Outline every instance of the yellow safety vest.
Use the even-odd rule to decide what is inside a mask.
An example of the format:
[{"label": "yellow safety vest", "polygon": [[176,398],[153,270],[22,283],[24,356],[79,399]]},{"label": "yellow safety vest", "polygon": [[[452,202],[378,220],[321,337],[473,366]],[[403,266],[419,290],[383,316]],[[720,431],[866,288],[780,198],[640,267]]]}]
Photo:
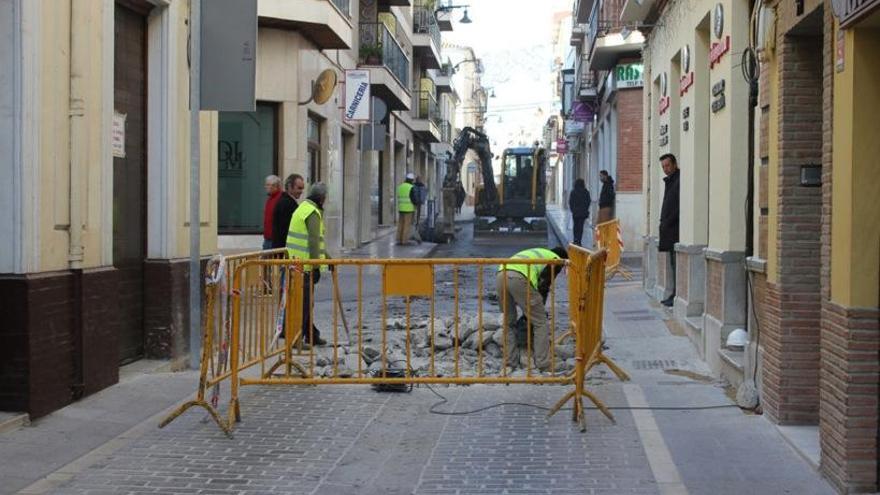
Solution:
[{"label": "yellow safety vest", "polygon": [[[292,259],[310,259],[309,247],[308,242],[309,234],[306,223],[306,220],[311,214],[316,213],[320,221],[320,259],[326,259],[325,240],[325,229],[322,212],[311,200],[304,200],[297,208],[291,218],[286,244],[288,257]],[[303,265],[303,268],[306,272],[312,270],[312,265]],[[327,265],[321,265],[319,270],[326,271]]]},{"label": "yellow safety vest", "polygon": [[415,212],[415,207],[410,198],[410,193],[413,187],[413,184],[405,182],[398,186],[397,191],[397,195],[398,211],[402,213]]},{"label": "yellow safety vest", "polygon": [[[537,289],[540,274],[547,265],[541,264],[508,264],[506,265],[499,265],[499,271],[507,270],[521,273],[529,281],[533,288]],[[512,259],[545,259],[549,260],[560,259],[558,255],[549,249],[543,248],[534,248],[522,251],[512,256]]]}]

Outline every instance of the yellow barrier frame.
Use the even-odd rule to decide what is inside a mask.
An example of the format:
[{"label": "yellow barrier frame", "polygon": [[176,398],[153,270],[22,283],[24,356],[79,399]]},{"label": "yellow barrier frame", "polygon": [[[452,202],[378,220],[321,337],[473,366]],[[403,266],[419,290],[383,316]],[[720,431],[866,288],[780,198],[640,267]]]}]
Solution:
[{"label": "yellow barrier frame", "polygon": [[608,258],[606,266],[607,278],[609,279],[618,274],[626,280],[632,280],[633,276],[629,269],[622,264],[622,247],[621,242],[618,236],[620,232],[620,222],[618,218],[595,225],[595,237],[597,250],[605,249],[608,253]]},{"label": "yellow barrier frame", "polygon": [[[516,264],[564,265],[569,269],[569,315],[571,332],[575,339],[575,369],[568,374],[555,374],[555,288],[550,293],[549,335],[551,368],[549,375],[532,375],[531,316],[526,309],[528,366],[525,376],[509,376],[503,362],[499,377],[482,375],[482,350],[478,349],[477,376],[460,376],[459,353],[462,343],[459,339],[458,290],[460,266],[511,265],[511,258],[289,260],[285,259],[264,259],[263,253],[252,253],[237,259],[231,274],[231,321],[229,325],[229,353],[221,358],[215,355],[213,309],[218,303],[216,290],[209,288],[200,376],[196,399],[179,407],[159,424],[163,427],[190,407],[197,406],[204,408],[223,431],[230,435],[235,422],[241,421],[239,386],[256,385],[388,384],[489,384],[493,383],[570,384],[574,386],[549,412],[550,417],[570,400],[574,403],[572,419],[585,431],[586,423],[582,398],[587,397],[612,422],[614,417],[605,405],[585,387],[586,374],[597,364],[606,364],[621,380],[628,380],[626,373],[601,353],[606,251],[593,253],[577,246],[569,245],[569,261],[517,259]],[[357,345],[358,365],[357,376],[339,377],[337,307],[333,309],[333,377],[316,377],[309,372],[315,368],[315,352],[302,353],[301,331],[302,317],[300,309],[304,290],[313,290],[313,286],[303,287],[302,264],[322,264],[340,266],[355,266],[357,270]],[[407,370],[404,377],[367,376],[362,368],[363,342],[362,336],[363,320],[362,287],[364,266],[381,266],[383,270],[382,353],[382,371],[387,370],[385,336],[387,332],[385,296],[405,296],[406,310],[406,352]],[[423,279],[428,273],[433,278],[434,266],[452,266],[456,302],[455,307],[454,376],[437,376],[435,368],[433,285],[426,286]],[[260,286],[249,279],[246,273],[270,273],[268,287],[279,287],[279,273],[290,281],[283,307],[294,310],[285,311],[285,344],[281,347],[267,346],[265,329],[259,327],[269,322],[265,310],[248,303],[267,297],[253,289]],[[416,376],[410,372],[410,297],[429,296],[431,308],[430,328],[431,336],[429,376]],[[209,403],[205,398],[206,390],[229,378],[230,395],[227,421],[221,419],[216,403]],[[259,363],[260,377],[243,377],[241,372]],[[479,269],[478,297],[481,308],[484,288],[483,270]],[[482,314],[479,310],[479,341],[483,342]],[[295,357],[309,359],[309,369],[295,361]],[[513,331],[504,312],[503,331]],[[265,361],[277,355],[277,362],[267,370]],[[281,365],[286,368],[283,376],[272,375]],[[503,360],[507,357],[506,334],[503,338]],[[295,342],[299,342],[299,354],[294,353]],[[271,292],[270,299],[277,299],[276,292]],[[222,362],[224,358],[228,363],[228,372]],[[506,305],[506,296],[499,303]]]}]

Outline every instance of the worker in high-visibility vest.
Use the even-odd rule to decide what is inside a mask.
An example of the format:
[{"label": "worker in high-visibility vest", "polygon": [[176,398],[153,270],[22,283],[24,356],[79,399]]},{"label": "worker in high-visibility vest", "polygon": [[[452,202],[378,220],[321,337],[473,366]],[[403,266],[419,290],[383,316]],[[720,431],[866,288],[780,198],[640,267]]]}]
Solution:
[{"label": "worker in high-visibility vest", "polygon": [[[325,240],[325,228],[323,218],[323,207],[327,194],[327,186],[319,182],[310,186],[307,198],[301,202],[291,217],[286,244],[288,257],[292,259],[327,259]],[[311,304],[314,287],[320,280],[322,271],[336,269],[333,265],[307,265],[302,265],[304,274],[302,315],[302,329],[303,341],[308,344],[323,345],[327,342],[320,337],[320,332],[311,320],[312,312]]]},{"label": "worker in high-visibility vest", "polygon": [[408,244],[411,237],[415,237],[418,243],[422,243],[420,236],[411,234],[411,228],[416,207],[417,200],[416,196],[417,192],[414,188],[414,184],[415,176],[412,172],[406,174],[404,182],[398,185],[396,197],[398,213],[397,244],[400,245]]},{"label": "worker in high-visibility vest", "polygon": [[[505,313],[507,329],[506,338],[507,357],[505,364],[512,368],[518,367],[520,360],[515,329],[518,307],[529,320],[532,328],[532,349],[535,365],[541,371],[550,370],[550,340],[545,302],[550,289],[551,283],[562,269],[562,265],[536,264],[521,264],[513,263],[500,265],[496,278],[496,291],[501,308]],[[515,260],[533,259],[552,260],[568,259],[568,254],[564,248],[556,247],[551,249],[545,248],[532,248],[517,253],[510,259]]]}]

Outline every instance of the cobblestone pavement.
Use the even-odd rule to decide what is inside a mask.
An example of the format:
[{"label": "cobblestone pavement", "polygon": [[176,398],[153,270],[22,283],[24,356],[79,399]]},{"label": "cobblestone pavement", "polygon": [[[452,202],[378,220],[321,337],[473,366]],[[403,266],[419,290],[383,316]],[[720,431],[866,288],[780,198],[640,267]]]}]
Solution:
[{"label": "cobblestone pavement", "polygon": [[[619,411],[615,426],[596,411],[588,411],[589,434],[579,433],[565,410],[549,420],[540,409],[510,405],[467,416],[441,416],[428,413],[429,406],[439,401],[427,388],[418,388],[409,394],[381,394],[360,386],[330,386],[326,387],[261,387],[248,389],[243,396],[243,422],[237,426],[233,440],[225,437],[213,424],[202,422],[201,413],[190,413],[163,430],[152,432],[57,489],[56,494],[111,494],[174,493],[231,494],[296,493],[308,494],[377,493],[390,494],[506,493],[515,494],[560,493],[658,493],[630,413]],[[558,386],[474,386],[461,388],[437,388],[450,401],[437,409],[463,411],[505,401],[550,405],[567,390]],[[598,391],[611,405],[624,403],[619,385],[602,386]]]},{"label": "cobblestone pavement", "polygon": [[[608,355],[631,373],[633,381],[624,385],[602,368],[592,371],[587,388],[615,409],[616,424],[594,410],[587,411],[588,432],[580,433],[565,410],[548,420],[543,409],[509,404],[466,415],[432,415],[429,409],[463,412],[514,401],[549,407],[569,389],[560,386],[488,385],[434,388],[449,400],[439,406],[437,396],[424,386],[406,394],[380,394],[365,386],[330,385],[319,387],[245,387],[242,394],[242,421],[230,440],[199,411],[191,410],[163,430],[151,429],[80,465],[51,493],[79,495],[165,493],[229,494],[515,494],[769,494],[788,493],[824,495],[834,493],[824,479],[787,444],[775,427],[762,417],[741,412],[725,394],[724,384],[712,379],[687,337],[674,334],[665,326],[666,312],[646,299],[638,281],[609,281],[604,322]],[[526,246],[510,242],[470,243],[465,231],[461,243],[439,246],[434,256],[507,256]],[[643,404],[652,410],[629,408]]]}]

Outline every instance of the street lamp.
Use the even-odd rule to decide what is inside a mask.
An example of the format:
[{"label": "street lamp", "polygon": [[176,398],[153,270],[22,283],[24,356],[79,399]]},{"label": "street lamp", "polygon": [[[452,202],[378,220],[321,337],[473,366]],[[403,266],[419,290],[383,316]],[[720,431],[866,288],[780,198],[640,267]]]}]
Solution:
[{"label": "street lamp", "polygon": [[464,9],[464,14],[459,22],[463,24],[469,24],[473,21],[468,17],[468,11],[469,5],[447,5],[445,6],[441,6],[436,8],[434,12],[435,18],[439,12],[449,12],[455,9],[462,8]]}]

